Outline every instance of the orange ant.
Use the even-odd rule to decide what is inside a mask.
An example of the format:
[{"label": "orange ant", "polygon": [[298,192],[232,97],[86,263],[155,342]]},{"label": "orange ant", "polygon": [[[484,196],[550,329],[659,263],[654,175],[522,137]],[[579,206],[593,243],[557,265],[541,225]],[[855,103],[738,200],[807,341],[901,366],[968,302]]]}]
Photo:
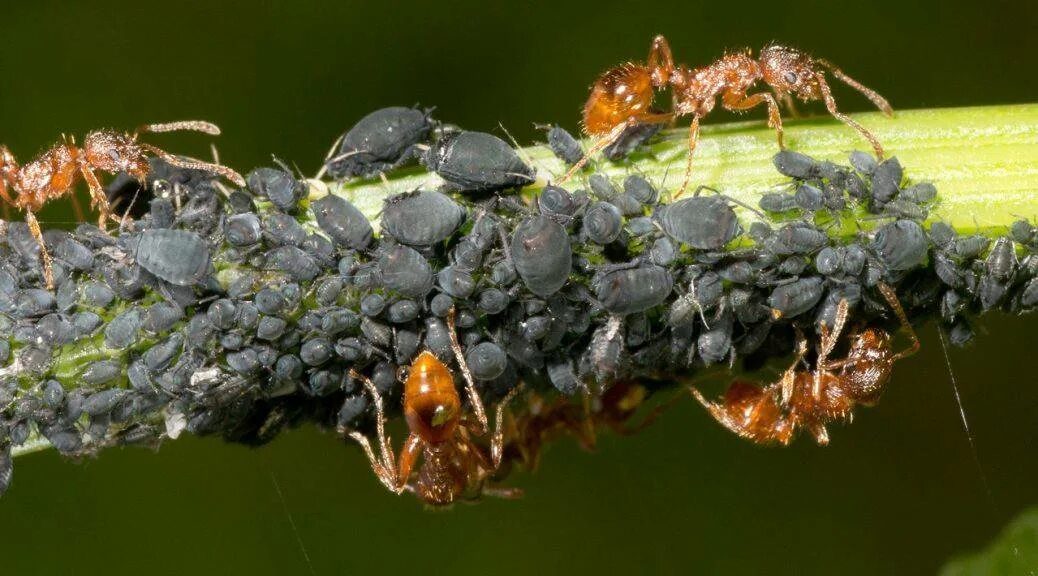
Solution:
[{"label": "orange ant", "polygon": [[738,435],[759,444],[775,442],[788,446],[799,427],[807,428],[820,446],[829,442],[826,424],[836,420],[851,421],[855,405],[871,406],[876,404],[891,375],[894,362],[918,352],[920,343],[892,288],[880,283],[879,288],[912,341],[911,347],[894,354],[891,345],[891,335],[884,330],[870,327],[851,334],[851,346],[847,357],[836,362],[829,359],[847,319],[848,305],[846,300],[840,301],[832,330],[822,325],[815,369],[797,370],[807,350],[807,340],[798,331],[796,359],[778,382],[765,386],[738,380],[731,383],[721,403],[710,402],[693,386],[689,390],[719,423]]},{"label": "orange ant", "polygon": [[[82,147],[77,147],[73,138],[67,137],[28,163],[20,166],[6,146],[0,145],[0,197],[9,204],[24,210],[30,230],[40,248],[47,288],[54,289],[51,257],[45,246],[40,226],[35,214],[49,201],[72,193],[73,187],[81,176],[88,184],[92,206],[96,206],[99,212],[99,226],[104,229],[106,221],[113,216],[105,193],[94,170],[111,173],[125,172],[143,183],[149,169],[147,154],[158,156],[170,164],[182,168],[203,170],[221,175],[239,186],[245,186],[244,179],[235,171],[220,165],[180,159],[150,144],[138,142],[140,133],[159,133],[183,130],[191,130],[213,135],[220,135],[219,127],[205,121],[182,121],[162,124],[151,124],[140,127],[131,134],[121,133],[111,130],[101,130],[88,133]],[[9,188],[17,194],[12,198]]]},{"label": "orange ant", "polygon": [[[851,78],[830,62],[784,46],[770,45],[761,50],[758,58],[754,59],[749,50],[725,55],[710,65],[693,69],[674,63],[668,41],[660,34],[653,41],[646,64],[629,62],[608,70],[595,81],[583,110],[583,129],[588,135],[602,137],[581,160],[570,169],[560,182],[566,181],[586,164],[591,155],[617,140],[629,127],[644,123],[668,123],[681,116],[692,115],[688,141],[689,152],[684,183],[677,195],[684,193],[690,179],[693,153],[698,142],[700,120],[711,112],[719,95],[722,107],[735,112],[748,110],[761,104],[768,106],[768,125],[776,130],[779,148],[783,148],[783,127],[776,98],[793,110],[793,95],[805,102],[823,99],[829,113],[856,130],[870,142],[878,158],[883,156],[882,146],[868,130],[838,110],[825,76],[827,71],[864,95],[887,116],[892,115],[892,108],[882,96]],[[661,112],[652,108],[654,92],[669,87],[673,93],[673,111]],[[775,92],[746,93],[759,81],[766,83]]]},{"label": "orange ant", "polygon": [[[385,419],[382,397],[371,380],[352,369],[349,375],[361,381],[373,399],[379,452],[377,457],[366,436],[357,431],[343,430],[361,445],[376,475],[386,488],[399,494],[405,490],[413,491],[419,499],[433,506],[448,506],[461,497],[474,500],[484,494],[510,498],[518,497],[521,493],[518,489],[492,487],[487,485],[499,468],[502,458],[504,439],[502,424],[505,407],[521,388],[520,383],[497,405],[495,427],[489,451],[474,440],[473,436],[483,436],[488,430],[488,421],[456,335],[454,312],[452,308],[447,316],[452,349],[464,378],[474,417],[462,413],[461,400],[455,386],[453,374],[431,351],[424,351],[413,361],[404,384],[403,409],[409,432],[398,462],[394,460],[393,450],[384,429]],[[412,472],[420,457],[424,459],[412,483]]]}]

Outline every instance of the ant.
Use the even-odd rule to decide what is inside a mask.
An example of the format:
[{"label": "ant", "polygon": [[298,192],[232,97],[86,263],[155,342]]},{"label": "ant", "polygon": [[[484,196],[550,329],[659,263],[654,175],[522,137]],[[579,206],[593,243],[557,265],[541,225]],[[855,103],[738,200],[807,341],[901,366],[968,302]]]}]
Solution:
[{"label": "ant", "polygon": [[[72,137],[64,137],[64,141],[55,145],[30,162],[20,166],[6,146],[0,145],[0,197],[9,204],[24,210],[30,230],[40,248],[47,288],[53,290],[54,284],[51,257],[46,248],[36,213],[49,201],[72,193],[73,187],[81,176],[87,182],[93,206],[99,210],[99,227],[103,229],[108,218],[117,219],[112,215],[108,200],[97,176],[95,170],[113,174],[125,172],[143,184],[149,170],[147,154],[154,155],[177,167],[202,170],[221,175],[239,186],[245,186],[245,180],[236,172],[226,167],[199,161],[183,160],[147,143],[137,142],[140,133],[160,133],[184,130],[191,130],[217,136],[221,132],[216,125],[202,121],[181,121],[169,123],[143,125],[130,134],[107,130],[94,131],[87,134],[82,147],[78,147]],[[13,198],[9,189],[15,192]]]},{"label": "ant", "polygon": [[797,370],[807,350],[807,341],[799,331],[797,335],[797,357],[778,382],[765,386],[739,380],[732,382],[725,394],[722,402],[710,402],[694,387],[690,387],[691,393],[722,425],[738,435],[759,444],[775,442],[788,446],[799,427],[807,428],[819,445],[827,445],[829,440],[826,423],[837,420],[850,421],[854,405],[872,406],[876,404],[891,375],[894,362],[918,352],[920,343],[892,288],[881,283],[879,289],[913,342],[907,349],[893,354],[890,333],[872,326],[850,334],[851,346],[846,358],[836,361],[829,360],[847,319],[849,305],[845,299],[840,301],[832,330],[823,325],[818,347],[815,369]]},{"label": "ant", "polygon": [[[830,114],[856,130],[871,143],[878,158],[883,158],[883,147],[868,130],[838,110],[825,76],[826,71],[864,95],[885,115],[892,116],[892,108],[882,96],[851,78],[827,60],[814,58],[795,49],[773,44],[762,49],[755,60],[749,50],[725,55],[708,66],[693,69],[674,63],[669,44],[661,34],[653,40],[646,64],[628,62],[608,70],[595,81],[583,110],[582,128],[588,135],[602,137],[581,160],[573,166],[560,182],[564,183],[587,163],[591,155],[617,140],[629,128],[637,124],[668,123],[681,116],[692,115],[688,141],[689,152],[684,182],[677,196],[684,192],[690,179],[693,153],[698,142],[700,120],[711,112],[719,95],[722,107],[733,112],[745,111],[762,104],[768,107],[768,125],[776,130],[779,148],[783,148],[783,130],[778,101],[794,112],[793,95],[805,102],[823,100]],[[669,87],[673,94],[673,111],[662,112],[652,107],[655,91]],[[774,91],[746,94],[758,81],[762,81]]]},{"label": "ant", "polygon": [[[488,430],[488,421],[458,341],[452,307],[447,316],[452,349],[464,378],[474,417],[461,413],[461,400],[455,386],[453,375],[447,366],[428,350],[422,352],[412,363],[404,384],[403,409],[409,432],[397,463],[394,458],[392,447],[384,429],[385,419],[382,397],[371,380],[351,368],[350,376],[361,381],[373,399],[379,452],[377,457],[366,437],[358,431],[344,431],[361,445],[377,477],[390,491],[398,493],[409,490],[425,503],[434,506],[448,506],[461,497],[474,500],[485,494],[508,498],[518,497],[521,493],[518,489],[494,487],[486,485],[501,465],[504,441],[502,422],[506,406],[522,387],[522,383],[512,389],[497,406],[495,428],[489,451],[474,440],[473,436],[483,436]],[[412,483],[412,472],[420,457],[424,459]]]}]

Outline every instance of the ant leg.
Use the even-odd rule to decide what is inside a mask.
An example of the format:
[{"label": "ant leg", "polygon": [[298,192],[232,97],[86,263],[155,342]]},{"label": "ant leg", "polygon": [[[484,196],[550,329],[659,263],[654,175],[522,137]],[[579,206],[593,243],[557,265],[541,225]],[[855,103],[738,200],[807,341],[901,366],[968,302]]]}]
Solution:
[{"label": "ant leg", "polygon": [[111,214],[111,209],[106,195],[97,177],[89,166],[81,163],[80,170],[87,183],[92,200],[92,204],[96,205],[99,212],[99,219],[98,224],[100,229],[104,230],[107,219],[110,218],[118,222],[120,220]]},{"label": "ant leg", "polygon": [[400,484],[406,483],[406,479],[401,480],[396,475],[393,455],[389,440],[385,433],[385,417],[382,399],[377,389],[372,381],[352,368],[349,373],[351,377],[360,380],[372,398],[376,415],[376,433],[379,441],[380,457],[376,459],[366,437],[355,431],[350,432],[350,436],[360,443],[369,457],[373,468],[380,479],[392,491],[400,493]]},{"label": "ant leg", "polygon": [[877,158],[882,159],[885,154],[881,145],[874,135],[858,123],[838,110],[830,89],[822,73],[816,73],[818,84],[820,90],[827,109],[832,115],[844,123],[858,131],[865,139],[869,141],[873,148]]},{"label": "ant leg", "polygon": [[472,377],[464,357],[458,338],[456,330],[455,316],[456,312],[452,306],[447,315],[449,337],[451,341],[451,346],[466,384],[466,391],[478,422],[481,428],[478,435],[482,435],[486,433],[489,427],[488,421],[482,401],[476,390],[474,380]]},{"label": "ant leg", "polygon": [[181,168],[205,171],[219,175],[242,187],[246,185],[244,178],[235,171],[225,166],[204,162],[192,160],[185,160],[177,157],[162,150],[155,146],[144,143],[138,143],[142,148],[161,158],[168,163]]},{"label": "ant leg", "polygon": [[813,395],[817,400],[821,393],[821,384],[822,374],[828,372],[828,358],[834,348],[845,325],[849,309],[849,305],[847,299],[841,299],[838,304],[834,325],[831,331],[823,323],[815,371],[814,370]]},{"label": "ant leg", "polygon": [[407,484],[414,466],[421,451],[422,441],[418,434],[410,433],[401,451],[396,476],[396,490],[398,494],[402,492]]},{"label": "ant leg", "polygon": [[881,282],[878,285],[880,291],[897,316],[902,326],[907,332],[912,342],[910,347],[898,353],[892,358],[892,362],[914,354],[920,349],[921,344],[900,303],[893,288],[886,284]]},{"label": "ant leg", "polygon": [[684,179],[681,187],[678,192],[674,195],[674,199],[680,198],[686,190],[691,178],[694,153],[698,143],[700,129],[700,118],[697,113],[690,122],[688,141],[688,154],[686,164],[686,169]]},{"label": "ant leg", "polygon": [[621,137],[625,130],[638,124],[660,124],[667,123],[673,120],[675,113],[649,113],[633,117],[616,126],[599,140],[595,142],[582,158],[568,170],[566,174],[557,182],[558,186],[564,184],[588,163],[593,155],[611,144]]},{"label": "ant leg", "polygon": [[212,123],[204,121],[176,121],[178,122],[147,124],[140,126],[135,130],[134,135],[135,136],[141,133],[162,133],[187,130],[199,132],[211,135],[220,135],[221,131],[219,127]]},{"label": "ant leg", "polygon": [[861,84],[847,75],[840,69],[829,61],[824,60],[815,60],[819,65],[829,70],[838,79],[860,92],[867,98],[881,111],[888,117],[893,115],[893,111],[888,101],[875,91]]},{"label": "ant leg", "polygon": [[653,40],[647,61],[648,67],[651,71],[652,82],[655,87],[661,87],[667,85],[671,74],[674,68],[674,63],[670,46],[668,42],[663,35],[657,35]]},{"label": "ant leg", "polygon": [[40,249],[40,256],[42,260],[44,269],[44,276],[47,289],[52,290],[54,285],[51,255],[49,253],[44,242],[40,225],[32,210],[26,209],[25,212],[26,220],[32,235],[36,241]]},{"label": "ant leg", "polygon": [[518,499],[523,497],[524,493],[521,488],[513,487],[501,487],[497,486],[493,487],[488,486],[484,486],[481,491],[482,495],[492,496],[497,498],[506,499]]},{"label": "ant leg", "polygon": [[748,96],[734,92],[726,92],[722,98],[722,105],[727,109],[733,111],[742,111],[750,109],[763,103],[767,103],[769,116],[768,125],[776,130],[778,144],[780,149],[784,148],[783,139],[783,127],[779,108],[775,99],[770,93],[764,92]]},{"label": "ant leg", "polygon": [[507,406],[516,395],[524,388],[524,384],[520,382],[501,400],[497,406],[495,414],[495,426],[491,446],[491,451],[493,471],[497,470],[501,463],[504,445],[504,436],[503,429],[504,413]]},{"label": "ant leg", "polygon": [[808,347],[808,342],[799,328],[796,328],[796,356],[793,362],[788,369],[784,372],[780,382],[782,404],[787,406],[795,390],[796,376],[796,371],[798,366],[806,355]]},{"label": "ant leg", "polygon": [[795,103],[795,100],[789,92],[784,92],[778,93],[777,91],[776,98],[780,103],[780,104],[786,108],[790,115],[795,119],[802,117]]},{"label": "ant leg", "polygon": [[4,201],[2,205],[2,211],[4,220],[10,220],[10,216],[9,205],[15,205],[15,200],[10,194],[8,187],[14,187],[13,183],[16,179],[19,168],[16,160],[6,146],[0,145],[0,197]]}]

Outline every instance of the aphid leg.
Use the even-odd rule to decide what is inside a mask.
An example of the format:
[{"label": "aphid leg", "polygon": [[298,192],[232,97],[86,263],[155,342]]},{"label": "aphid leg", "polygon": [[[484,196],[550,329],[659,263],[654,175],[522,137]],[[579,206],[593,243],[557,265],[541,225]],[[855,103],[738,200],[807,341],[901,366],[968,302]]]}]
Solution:
[{"label": "aphid leg", "polygon": [[54,285],[51,255],[49,253],[44,242],[40,225],[32,210],[26,209],[25,215],[30,231],[40,248],[40,255],[44,269],[44,277],[47,289],[52,290]]},{"label": "aphid leg", "polygon": [[219,127],[212,123],[204,121],[179,121],[175,122],[148,124],[140,126],[135,130],[134,135],[135,136],[141,133],[162,133],[187,130],[199,132],[211,135],[220,135],[221,131]]},{"label": "aphid leg", "polygon": [[821,60],[816,60],[817,64],[827,69],[838,79],[860,92],[867,98],[881,111],[888,117],[893,115],[893,111],[888,101],[875,91],[865,86],[848,76],[840,69],[829,61],[823,59]]},{"label": "aphid leg", "polygon": [[457,336],[455,319],[456,311],[452,306],[447,315],[449,336],[451,341],[451,346],[466,384],[466,391],[480,427],[479,435],[483,435],[488,431],[489,427],[488,421],[482,401],[476,390],[474,380],[464,358],[463,352]]},{"label": "aphid leg", "polygon": [[502,459],[504,444],[503,422],[507,406],[516,395],[524,389],[524,384],[520,382],[498,403],[495,413],[495,423],[491,446],[492,465],[495,472],[499,467]]},{"label": "aphid leg", "polygon": [[820,399],[822,375],[829,370],[828,358],[834,349],[845,324],[848,315],[849,305],[847,299],[841,299],[838,304],[833,327],[831,331],[823,323],[820,339],[812,392],[815,399]]},{"label": "aphid leg", "polygon": [[88,185],[88,189],[90,193],[92,205],[96,206],[99,213],[98,226],[104,231],[109,217],[118,222],[120,220],[112,215],[109,203],[106,195],[97,177],[89,166],[85,164],[80,164],[80,170],[84,178]]},{"label": "aphid leg", "polygon": [[882,159],[884,155],[882,146],[873,134],[848,116],[839,111],[836,107],[835,100],[832,95],[831,90],[822,73],[818,72],[816,76],[820,90],[827,109],[832,115],[844,123],[858,131],[865,139],[869,141],[873,148],[877,158]]},{"label": "aphid leg", "polygon": [[139,143],[140,146],[151,153],[161,158],[170,164],[181,168],[199,170],[217,174],[229,180],[235,184],[242,187],[246,185],[244,178],[235,171],[225,166],[194,160],[185,160],[168,153],[155,146],[145,143]]},{"label": "aphid leg", "polygon": [[684,179],[682,185],[678,191],[674,196],[674,199],[680,198],[687,188],[691,178],[694,152],[697,146],[699,137],[700,118],[698,114],[693,116],[689,129],[688,144],[688,154],[686,163],[686,167]]},{"label": "aphid leg", "polygon": [[912,342],[910,347],[895,354],[891,361],[896,361],[916,353],[920,349],[921,345],[915,332],[907,317],[899,300],[893,288],[886,284],[881,282],[878,286],[881,293],[884,297],[897,316],[902,326],[906,331]]},{"label": "aphid leg", "polygon": [[350,369],[350,376],[362,382],[367,391],[371,395],[375,410],[376,420],[376,432],[379,443],[379,454],[377,458],[371,447],[367,438],[362,434],[356,431],[350,431],[349,435],[361,445],[369,459],[373,469],[380,480],[389,490],[400,493],[402,485],[407,479],[401,480],[396,473],[394,460],[389,438],[385,435],[385,417],[382,398],[372,381],[357,371]]}]

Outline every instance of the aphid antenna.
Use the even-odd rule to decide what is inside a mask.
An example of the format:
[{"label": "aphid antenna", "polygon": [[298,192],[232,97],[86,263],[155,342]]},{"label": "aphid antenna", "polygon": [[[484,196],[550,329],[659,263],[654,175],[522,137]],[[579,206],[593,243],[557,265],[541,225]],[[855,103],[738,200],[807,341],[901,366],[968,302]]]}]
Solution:
[{"label": "aphid antenna", "polygon": [[768,216],[761,211],[740,200],[731,197],[723,193],[716,189],[706,185],[699,185],[693,193],[693,197],[697,197],[703,189],[712,192],[718,196],[727,200],[749,211],[759,217],[763,221],[768,221]]},{"label": "aphid antenna", "polygon": [[[547,173],[551,173],[545,166],[533,160],[505,126],[501,121],[497,124],[511,142],[518,156],[528,165],[534,165],[538,167],[538,171],[542,171]],[[526,174],[510,173],[508,175],[517,176],[526,176]]]},{"label": "aphid antenna", "polygon": [[344,138],[346,133],[342,133],[335,139],[324,158],[320,168],[313,178],[318,180],[322,179],[327,170],[328,164],[336,160],[332,158],[332,157]]}]

